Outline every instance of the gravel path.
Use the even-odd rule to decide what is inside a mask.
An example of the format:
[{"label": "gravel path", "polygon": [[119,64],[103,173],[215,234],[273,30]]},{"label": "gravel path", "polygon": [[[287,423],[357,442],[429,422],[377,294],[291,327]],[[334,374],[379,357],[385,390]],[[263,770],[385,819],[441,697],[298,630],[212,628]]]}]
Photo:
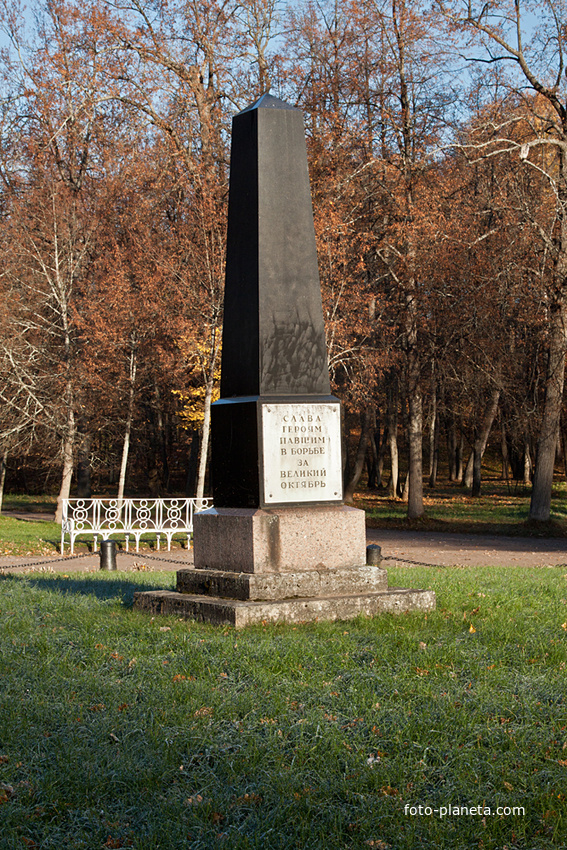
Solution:
[{"label": "gravel path", "polygon": [[434,565],[451,566],[455,565],[471,567],[492,565],[502,566],[542,567],[556,565],[567,565],[567,540],[559,538],[530,538],[457,534],[446,533],[402,531],[379,529],[367,529],[367,542],[379,544],[382,548],[382,556],[392,560],[409,561]]}]

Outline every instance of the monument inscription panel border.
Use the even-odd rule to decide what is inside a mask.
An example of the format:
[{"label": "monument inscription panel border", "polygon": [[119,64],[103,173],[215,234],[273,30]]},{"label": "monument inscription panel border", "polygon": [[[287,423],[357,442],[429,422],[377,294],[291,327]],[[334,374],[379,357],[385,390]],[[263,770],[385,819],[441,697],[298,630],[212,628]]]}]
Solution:
[{"label": "monument inscription panel border", "polygon": [[294,403],[261,403],[260,422],[263,464],[262,474],[263,502],[265,506],[305,504],[340,504],[342,500],[342,478],[340,404],[336,402],[298,402]]}]

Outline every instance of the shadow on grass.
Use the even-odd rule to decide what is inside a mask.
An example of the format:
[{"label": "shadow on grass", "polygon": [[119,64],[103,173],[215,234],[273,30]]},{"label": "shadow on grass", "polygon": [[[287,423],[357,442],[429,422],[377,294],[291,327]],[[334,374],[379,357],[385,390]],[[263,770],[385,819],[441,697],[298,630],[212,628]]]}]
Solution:
[{"label": "shadow on grass", "polygon": [[149,590],[155,587],[165,586],[165,589],[171,589],[172,585],[168,586],[166,579],[159,584],[118,578],[100,577],[78,578],[72,577],[66,578],[57,576],[47,577],[0,575],[0,582],[9,581],[25,582],[29,586],[43,590],[61,594],[65,596],[82,595],[93,596],[102,601],[119,600],[124,607],[131,608],[133,603],[134,594],[139,591]]}]

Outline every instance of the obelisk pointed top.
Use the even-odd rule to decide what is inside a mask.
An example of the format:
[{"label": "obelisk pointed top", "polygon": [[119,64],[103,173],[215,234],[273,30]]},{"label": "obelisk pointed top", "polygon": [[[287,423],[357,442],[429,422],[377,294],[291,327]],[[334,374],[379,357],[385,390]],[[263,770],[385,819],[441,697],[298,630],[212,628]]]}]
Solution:
[{"label": "obelisk pointed top", "polygon": [[240,114],[256,109],[265,108],[294,110],[297,108],[267,93],[263,95],[256,101],[244,109]]},{"label": "obelisk pointed top", "polygon": [[308,169],[303,112],[266,93],[248,109],[233,118],[221,376],[221,397],[330,395],[329,374]]}]

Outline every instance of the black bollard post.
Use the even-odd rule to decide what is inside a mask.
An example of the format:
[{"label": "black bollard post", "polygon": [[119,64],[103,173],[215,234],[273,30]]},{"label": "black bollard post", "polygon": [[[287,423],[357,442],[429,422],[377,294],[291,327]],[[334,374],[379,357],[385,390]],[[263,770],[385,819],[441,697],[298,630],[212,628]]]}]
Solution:
[{"label": "black bollard post", "polygon": [[100,548],[100,570],[117,570],[116,557],[116,542],[113,540],[102,540]]},{"label": "black bollard post", "polygon": [[382,559],[381,551],[381,547],[376,544],[369,544],[366,549],[366,564],[370,566],[380,566]]}]

